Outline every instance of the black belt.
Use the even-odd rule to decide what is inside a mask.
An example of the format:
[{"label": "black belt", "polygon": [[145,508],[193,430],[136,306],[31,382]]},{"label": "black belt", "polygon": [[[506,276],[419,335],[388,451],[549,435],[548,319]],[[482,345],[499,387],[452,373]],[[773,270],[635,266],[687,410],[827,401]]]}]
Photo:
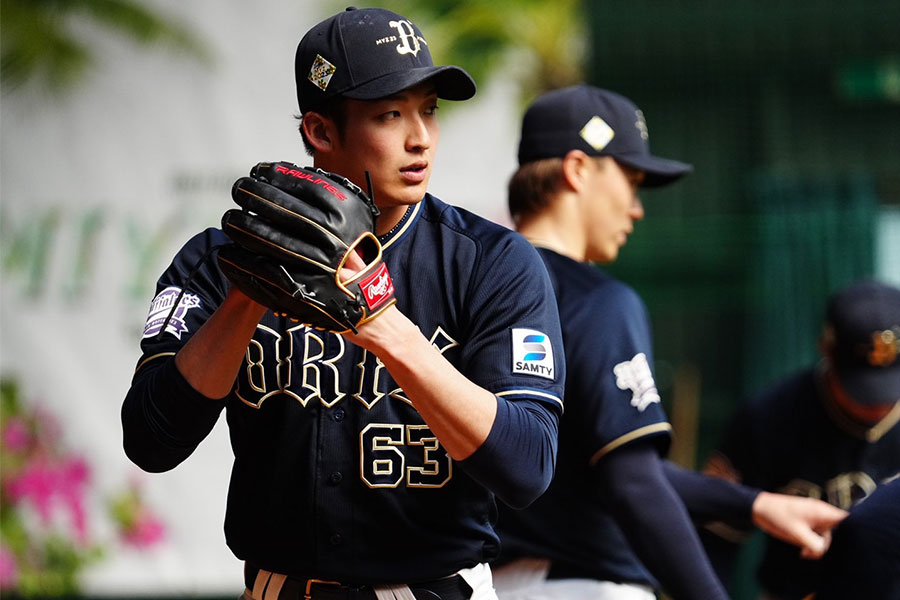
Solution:
[{"label": "black belt", "polygon": [[[276,600],[378,600],[372,585],[355,586],[317,579],[308,579],[282,576],[283,580]],[[467,600],[471,597],[472,589],[460,575],[455,575],[432,581],[407,583],[416,600]],[[245,562],[245,583],[248,590],[253,590],[261,570]],[[262,592],[264,599],[266,594]]]}]

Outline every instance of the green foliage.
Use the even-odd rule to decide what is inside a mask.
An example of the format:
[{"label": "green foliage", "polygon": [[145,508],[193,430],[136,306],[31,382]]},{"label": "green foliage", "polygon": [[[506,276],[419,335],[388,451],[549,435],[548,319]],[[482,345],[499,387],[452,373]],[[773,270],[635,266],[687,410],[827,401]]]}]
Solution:
[{"label": "green foliage", "polygon": [[96,60],[83,25],[89,23],[106,30],[115,32],[136,43],[144,45],[162,44],[180,53],[202,60],[210,59],[208,51],[195,35],[178,23],[144,7],[135,0],[0,0],[0,77],[5,93],[18,89],[27,82],[35,81],[51,92],[60,92],[69,89],[80,80]]}]

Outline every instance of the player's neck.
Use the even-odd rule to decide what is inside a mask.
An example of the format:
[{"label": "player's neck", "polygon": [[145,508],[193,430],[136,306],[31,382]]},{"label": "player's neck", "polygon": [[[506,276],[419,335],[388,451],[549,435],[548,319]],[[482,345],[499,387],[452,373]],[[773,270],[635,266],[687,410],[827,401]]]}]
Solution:
[{"label": "player's neck", "polygon": [[577,244],[572,244],[571,240],[560,234],[556,230],[550,229],[520,227],[516,229],[536,247],[545,248],[551,250],[580,262],[585,261],[585,255],[583,249],[579,251]]},{"label": "player's neck", "polygon": [[532,217],[524,219],[515,228],[535,246],[549,249],[580,262],[584,261],[586,257],[586,243],[583,228],[577,220],[573,222],[565,218],[566,214],[560,214],[548,211]]}]

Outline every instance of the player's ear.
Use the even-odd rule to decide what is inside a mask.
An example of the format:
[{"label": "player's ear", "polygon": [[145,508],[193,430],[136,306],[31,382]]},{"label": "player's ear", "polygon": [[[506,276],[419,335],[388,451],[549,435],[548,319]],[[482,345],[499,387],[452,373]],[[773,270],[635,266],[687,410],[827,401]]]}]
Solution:
[{"label": "player's ear", "polygon": [[314,111],[310,111],[303,114],[301,126],[305,138],[314,149],[319,152],[327,152],[333,148],[333,142],[336,138],[337,134],[337,130],[334,121],[330,118],[320,113]]},{"label": "player's ear", "polygon": [[591,158],[581,150],[570,150],[563,158],[562,168],[564,182],[574,191],[578,192],[584,187],[587,176],[587,170],[592,167],[591,162]]}]

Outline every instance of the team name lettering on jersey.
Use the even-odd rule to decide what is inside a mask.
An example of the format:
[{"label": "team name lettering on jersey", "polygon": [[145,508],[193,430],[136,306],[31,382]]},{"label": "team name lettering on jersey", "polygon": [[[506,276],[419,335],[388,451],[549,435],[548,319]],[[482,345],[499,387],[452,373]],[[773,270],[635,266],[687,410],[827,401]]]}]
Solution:
[{"label": "team name lettering on jersey", "polygon": [[554,379],[554,363],[552,346],[548,336],[542,332],[530,329],[520,328],[511,329],[512,337],[513,360],[512,369],[513,373],[530,374],[549,379]]},{"label": "team name lettering on jersey", "polygon": [[180,339],[182,334],[188,331],[185,321],[185,317],[188,311],[201,305],[200,297],[195,294],[184,293],[178,301],[178,306],[172,310],[180,293],[182,292],[181,288],[170,286],[161,291],[152,301],[143,332],[143,338],[153,337],[159,333],[165,324],[165,331]]},{"label": "team name lettering on jersey", "polygon": [[650,404],[661,402],[645,353],[638,353],[629,361],[621,362],[613,367],[613,371],[616,377],[616,384],[619,389],[632,391],[631,405],[635,407],[639,412],[643,412]]},{"label": "team name lettering on jersey", "polygon": [[[386,397],[413,405],[376,356],[365,350],[355,356],[347,352],[347,343],[342,336],[323,332],[299,324],[283,332],[259,324],[256,333],[248,346],[243,367],[238,376],[237,397],[248,406],[260,408],[264,401],[274,396],[292,398],[305,407],[311,400],[327,407],[332,407],[349,395],[369,410]],[[438,326],[430,338],[431,343],[442,355],[459,344]]]}]

